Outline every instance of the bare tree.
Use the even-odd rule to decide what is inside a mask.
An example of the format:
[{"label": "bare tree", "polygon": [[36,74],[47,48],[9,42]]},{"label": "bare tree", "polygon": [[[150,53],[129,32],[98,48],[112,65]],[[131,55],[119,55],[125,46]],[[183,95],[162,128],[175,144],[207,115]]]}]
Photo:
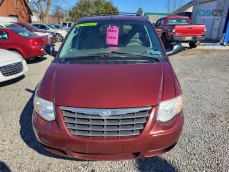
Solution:
[{"label": "bare tree", "polygon": [[33,10],[33,11],[37,11],[40,19],[42,22],[47,23],[48,21],[48,17],[50,12],[51,6],[58,5],[59,5],[64,2],[66,1],[64,0],[30,0],[30,5]]},{"label": "bare tree", "polygon": [[143,11],[141,7],[137,10],[137,14],[140,16],[144,15],[143,14]]},{"label": "bare tree", "polygon": [[63,8],[59,5],[55,5],[53,10],[53,14],[57,20],[59,22],[57,23],[61,23],[65,16],[65,13]]},{"label": "bare tree", "polygon": [[179,8],[183,5],[184,1],[185,0],[165,0],[166,6],[169,14],[170,14],[175,11],[175,10]]},{"label": "bare tree", "polygon": [[34,10],[35,9],[38,11],[40,20],[43,22],[46,22],[44,23],[48,22],[48,17],[50,9],[52,2],[52,0],[31,0],[30,3],[31,7],[32,5]]}]

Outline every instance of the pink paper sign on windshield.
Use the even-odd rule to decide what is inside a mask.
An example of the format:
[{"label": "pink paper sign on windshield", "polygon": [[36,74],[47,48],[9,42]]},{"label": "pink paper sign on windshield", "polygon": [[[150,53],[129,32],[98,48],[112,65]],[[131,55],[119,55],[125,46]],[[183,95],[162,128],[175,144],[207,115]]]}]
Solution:
[{"label": "pink paper sign on windshield", "polygon": [[107,30],[106,39],[106,44],[113,45],[118,45],[118,42],[119,30],[118,26],[108,26]]}]

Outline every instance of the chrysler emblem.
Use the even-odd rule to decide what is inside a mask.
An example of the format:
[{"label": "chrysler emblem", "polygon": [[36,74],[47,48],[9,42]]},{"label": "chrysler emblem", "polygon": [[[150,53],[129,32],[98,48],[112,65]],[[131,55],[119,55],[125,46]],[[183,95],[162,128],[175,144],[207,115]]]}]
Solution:
[{"label": "chrysler emblem", "polygon": [[106,118],[110,116],[111,115],[111,111],[107,110],[103,110],[101,111],[100,111],[99,115],[104,118]]}]

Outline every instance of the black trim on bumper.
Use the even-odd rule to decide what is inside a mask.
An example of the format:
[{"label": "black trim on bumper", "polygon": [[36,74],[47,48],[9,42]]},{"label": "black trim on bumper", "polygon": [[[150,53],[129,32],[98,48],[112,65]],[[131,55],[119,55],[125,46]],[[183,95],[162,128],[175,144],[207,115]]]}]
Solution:
[{"label": "black trim on bumper", "polygon": [[[177,42],[195,42],[200,41],[205,39],[205,36],[191,36],[179,37],[171,36],[171,40]],[[189,40],[187,40],[187,38],[192,38]]]}]

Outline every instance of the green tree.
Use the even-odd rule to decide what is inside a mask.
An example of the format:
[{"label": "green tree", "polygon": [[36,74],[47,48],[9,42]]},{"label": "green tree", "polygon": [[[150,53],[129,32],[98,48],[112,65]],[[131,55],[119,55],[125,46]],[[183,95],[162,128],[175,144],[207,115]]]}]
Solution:
[{"label": "green tree", "polygon": [[137,10],[137,14],[140,16],[144,15],[143,14],[143,11],[141,7]]},{"label": "green tree", "polygon": [[79,0],[76,4],[69,12],[69,16],[75,20],[76,20],[82,17],[94,15],[105,14],[117,14],[118,12],[118,8],[114,6],[112,2],[105,0]]}]

